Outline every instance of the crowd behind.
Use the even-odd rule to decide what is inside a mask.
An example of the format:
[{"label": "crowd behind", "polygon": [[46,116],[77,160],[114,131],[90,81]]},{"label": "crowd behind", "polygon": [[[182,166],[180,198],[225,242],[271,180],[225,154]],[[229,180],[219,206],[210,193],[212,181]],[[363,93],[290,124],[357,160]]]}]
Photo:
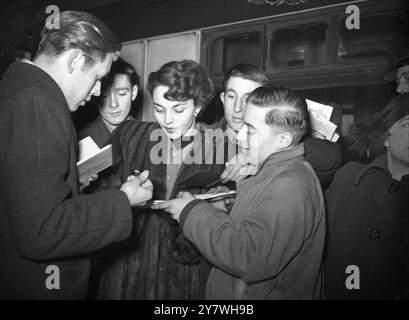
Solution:
[{"label": "crowd behind", "polygon": [[[200,114],[215,96],[215,87],[206,70],[193,60],[169,61],[148,76],[147,88],[152,98],[154,122],[135,120],[131,114],[133,103],[142,90],[139,77],[133,66],[117,56],[122,44],[108,27],[92,15],[83,12],[65,11],[60,16],[60,29],[44,29],[37,54],[33,61],[15,62],[9,67],[0,86],[0,253],[3,258],[0,268],[0,298],[40,299],[408,299],[409,292],[409,50],[400,50],[384,75],[385,81],[397,81],[397,94],[382,110],[351,126],[350,147],[366,158],[344,163],[342,150],[338,143],[312,136],[306,99],[292,90],[271,82],[257,66],[241,63],[225,71],[220,98],[225,116],[213,125],[198,121]],[[79,179],[77,172],[77,141],[90,136],[100,148],[112,144],[113,165],[97,175]],[[94,96],[99,114],[95,120],[76,132],[70,115]],[[183,184],[186,179],[201,171],[220,177],[215,186]],[[49,275],[45,271],[50,264],[60,269],[58,289],[45,286]],[[194,195],[233,191],[234,197],[220,197],[210,201],[197,199]],[[160,141],[162,162],[152,161],[152,153],[156,151]],[[225,134],[208,139],[208,133],[218,129]],[[151,139],[154,132],[161,133],[162,140]],[[362,126],[366,127],[365,136],[359,134]],[[221,153],[224,161],[215,161]]]}]

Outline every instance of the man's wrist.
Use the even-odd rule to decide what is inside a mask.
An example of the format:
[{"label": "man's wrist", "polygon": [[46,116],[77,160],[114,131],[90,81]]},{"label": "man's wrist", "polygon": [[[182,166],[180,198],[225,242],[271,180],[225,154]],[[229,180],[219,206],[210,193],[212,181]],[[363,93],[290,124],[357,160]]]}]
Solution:
[{"label": "man's wrist", "polygon": [[183,230],[183,228],[184,224],[187,217],[190,212],[194,206],[195,206],[199,203],[206,202],[205,200],[197,199],[190,201],[183,209],[179,217],[179,223]]}]

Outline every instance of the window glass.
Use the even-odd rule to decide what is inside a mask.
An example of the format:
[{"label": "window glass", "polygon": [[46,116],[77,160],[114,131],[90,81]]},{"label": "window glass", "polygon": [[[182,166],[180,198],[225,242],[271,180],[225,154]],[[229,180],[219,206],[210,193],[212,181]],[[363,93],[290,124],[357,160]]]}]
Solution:
[{"label": "window glass", "polygon": [[261,32],[253,32],[238,35],[223,37],[218,39],[213,43],[211,56],[213,61],[212,66],[212,74],[222,74],[224,71],[233,66],[240,63],[249,63],[260,67],[261,43]]},{"label": "window glass", "polygon": [[354,29],[350,30],[346,28],[346,20],[344,19],[340,22],[339,29],[340,35],[339,39],[338,52],[339,61],[346,61],[354,59],[372,59],[387,56],[388,51],[397,43],[404,32],[404,22],[403,15],[396,13],[391,14],[387,14],[368,16],[361,16],[360,23],[360,29]]},{"label": "window glass", "polygon": [[273,68],[298,67],[303,66],[318,65],[326,63],[327,59],[327,51],[326,36],[328,27],[328,23],[317,23],[280,29],[273,32],[270,44],[270,63]]}]

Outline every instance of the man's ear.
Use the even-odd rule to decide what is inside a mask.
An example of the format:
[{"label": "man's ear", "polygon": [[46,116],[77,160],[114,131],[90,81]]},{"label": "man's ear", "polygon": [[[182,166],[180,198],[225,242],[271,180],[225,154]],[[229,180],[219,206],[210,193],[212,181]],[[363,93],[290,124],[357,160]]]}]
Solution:
[{"label": "man's ear", "polygon": [[284,133],[280,134],[279,143],[279,148],[281,149],[285,149],[291,146],[293,142],[293,135],[289,132],[282,132]]},{"label": "man's ear", "polygon": [[224,91],[220,93],[220,99],[222,102],[224,106],[225,96],[225,92]]},{"label": "man's ear", "polygon": [[83,66],[85,62],[85,58],[84,54],[81,50],[77,49],[72,49],[68,56],[67,65],[69,73],[71,73],[75,71],[76,70],[80,70]]},{"label": "man's ear", "polygon": [[202,108],[203,107],[200,107],[196,106],[195,109],[194,114],[196,118],[200,112]]},{"label": "man's ear", "polygon": [[389,147],[389,143],[388,139],[390,135],[389,130],[383,134],[383,138],[384,142],[383,141],[383,146],[387,148]]},{"label": "man's ear", "polygon": [[116,51],[112,53],[112,61],[114,62],[118,60],[120,56],[120,51]]},{"label": "man's ear", "polygon": [[132,101],[134,101],[137,96],[138,92],[138,86],[136,85],[134,85],[132,89]]}]

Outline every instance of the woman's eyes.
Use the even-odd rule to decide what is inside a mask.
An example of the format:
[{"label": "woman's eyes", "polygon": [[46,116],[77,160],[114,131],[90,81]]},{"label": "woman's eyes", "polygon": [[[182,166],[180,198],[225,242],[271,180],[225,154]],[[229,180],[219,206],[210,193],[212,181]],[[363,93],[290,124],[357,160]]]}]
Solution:
[{"label": "woman's eyes", "polygon": [[[175,113],[183,113],[185,110],[186,109],[173,109]],[[155,112],[162,113],[164,112],[164,109],[160,108],[155,108]]]}]

